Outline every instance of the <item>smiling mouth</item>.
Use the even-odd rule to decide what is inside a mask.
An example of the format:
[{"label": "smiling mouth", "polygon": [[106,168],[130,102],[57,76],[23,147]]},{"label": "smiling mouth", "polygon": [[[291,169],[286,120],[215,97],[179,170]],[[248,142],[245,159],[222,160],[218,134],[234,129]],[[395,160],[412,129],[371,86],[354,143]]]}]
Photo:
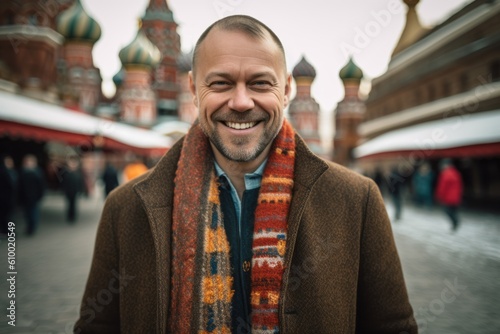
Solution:
[{"label": "smiling mouth", "polygon": [[230,128],[238,130],[242,130],[251,128],[255,126],[258,122],[247,122],[243,123],[233,122],[224,122],[225,125]]}]

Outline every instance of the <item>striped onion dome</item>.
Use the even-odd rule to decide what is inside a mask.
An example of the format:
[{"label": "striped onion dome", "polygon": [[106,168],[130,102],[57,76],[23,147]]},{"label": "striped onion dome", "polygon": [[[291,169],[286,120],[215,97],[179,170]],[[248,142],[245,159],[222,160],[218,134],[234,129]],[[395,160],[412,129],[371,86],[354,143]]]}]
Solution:
[{"label": "striped onion dome", "polygon": [[299,62],[294,68],[292,72],[293,77],[295,78],[302,77],[306,77],[314,79],[316,75],[316,72],[313,66],[306,60],[304,56],[303,55],[301,59]]},{"label": "striped onion dome", "polygon": [[160,60],[161,54],[158,48],[149,40],[140,28],[134,40],[128,45],[122,49],[119,53],[119,57],[123,65],[123,66],[138,65],[144,66],[151,67],[155,66]]},{"label": "striped onion dome", "polygon": [[360,81],[363,77],[363,73],[361,69],[355,64],[352,58],[353,57],[350,57],[348,63],[341,69],[339,73],[339,77],[344,81],[347,80],[356,81]]},{"label": "striped onion dome", "polygon": [[101,29],[98,23],[85,12],[80,0],[76,0],[74,4],[57,16],[57,30],[68,40],[79,40],[88,41],[94,44],[101,37]]}]

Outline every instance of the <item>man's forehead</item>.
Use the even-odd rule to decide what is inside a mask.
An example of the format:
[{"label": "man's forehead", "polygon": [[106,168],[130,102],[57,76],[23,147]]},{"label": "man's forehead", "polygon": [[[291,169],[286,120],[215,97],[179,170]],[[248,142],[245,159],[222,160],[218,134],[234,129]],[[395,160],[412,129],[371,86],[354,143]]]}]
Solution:
[{"label": "man's forehead", "polygon": [[205,39],[200,46],[202,48],[210,48],[213,44],[218,42],[223,43],[228,42],[228,39],[230,39],[232,43],[240,41],[242,42],[246,42],[250,40],[253,43],[257,44],[274,49],[278,49],[278,47],[273,41],[271,37],[267,31],[263,32],[263,36],[257,36],[241,30],[230,30],[218,28],[213,28],[215,29],[211,30]]},{"label": "man's forehead", "polygon": [[227,30],[218,28],[214,28],[206,37],[199,47],[197,61],[203,61],[212,56],[234,56],[239,55],[243,57],[250,56],[251,53],[256,54],[263,60],[275,62],[278,67],[281,63],[285,64],[284,60],[284,56],[277,44],[273,40],[270,34],[266,30],[264,36],[259,36],[253,35],[244,31],[236,30]]}]

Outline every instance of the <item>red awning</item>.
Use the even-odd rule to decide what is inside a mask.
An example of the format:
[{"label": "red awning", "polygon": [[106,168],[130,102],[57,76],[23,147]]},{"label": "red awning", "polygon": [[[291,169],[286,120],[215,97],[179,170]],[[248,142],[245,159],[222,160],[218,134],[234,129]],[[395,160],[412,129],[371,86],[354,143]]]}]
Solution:
[{"label": "red awning", "polygon": [[477,157],[500,156],[500,143],[492,143],[488,144],[482,144],[459,147],[444,149],[435,149],[431,150],[424,149],[395,151],[389,152],[382,152],[359,158],[365,160],[374,160],[394,158],[404,157],[408,157],[412,160],[422,160],[448,158],[463,158],[468,157],[470,158]]}]

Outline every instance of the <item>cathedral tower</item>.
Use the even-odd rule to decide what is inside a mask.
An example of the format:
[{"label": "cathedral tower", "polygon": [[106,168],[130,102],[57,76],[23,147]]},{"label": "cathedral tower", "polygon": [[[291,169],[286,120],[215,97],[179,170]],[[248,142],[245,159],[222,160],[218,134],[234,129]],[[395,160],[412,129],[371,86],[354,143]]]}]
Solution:
[{"label": "cathedral tower", "polygon": [[[99,24],[87,14],[82,5],[80,0],[76,0],[73,5],[59,15],[57,19],[57,29],[65,38],[64,47],[62,51],[62,59],[59,64],[63,82],[63,92],[61,92],[63,97],[63,103],[68,107],[75,107],[80,110],[88,112],[94,112],[101,94],[101,84],[102,80],[99,69],[94,66],[92,52],[93,46],[101,36],[101,30]],[[68,100],[69,96],[76,99],[76,106],[69,105],[72,101]]]},{"label": "cathedral tower", "polygon": [[180,37],[177,31],[177,24],[173,18],[173,14],[168,5],[166,0],[151,0],[142,19],[142,28],[145,34],[149,39],[161,52],[161,60],[154,68],[153,81],[152,86],[157,96],[157,105],[159,121],[163,118],[166,120],[179,117],[178,113],[177,96],[178,92],[177,77],[177,60],[180,55]]},{"label": "cathedral tower", "polygon": [[322,154],[321,140],[319,134],[319,115],[320,109],[319,105],[311,95],[311,86],[316,76],[316,72],[313,66],[303,56],[300,62],[294,68],[292,72],[296,85],[296,97],[290,102],[289,111],[290,120],[292,124],[297,131],[304,139],[312,151],[318,154]]},{"label": "cathedral tower", "polygon": [[156,121],[157,114],[155,93],[151,86],[151,71],[158,63],[160,59],[160,52],[157,47],[153,45],[145,35],[142,29],[139,29],[137,34],[134,40],[120,51],[119,56],[124,68],[124,80],[119,89],[119,94],[118,98],[120,109],[121,120],[127,123],[144,127],[151,127]]},{"label": "cathedral tower", "polygon": [[335,111],[335,128],[333,158],[334,161],[345,166],[350,166],[353,161],[353,150],[359,143],[358,127],[363,119],[365,109],[365,105],[359,96],[359,89],[361,80],[363,77],[363,72],[354,62],[351,57],[347,64],[340,70],[339,75],[344,85],[345,91],[345,95],[343,100],[339,102]]}]

